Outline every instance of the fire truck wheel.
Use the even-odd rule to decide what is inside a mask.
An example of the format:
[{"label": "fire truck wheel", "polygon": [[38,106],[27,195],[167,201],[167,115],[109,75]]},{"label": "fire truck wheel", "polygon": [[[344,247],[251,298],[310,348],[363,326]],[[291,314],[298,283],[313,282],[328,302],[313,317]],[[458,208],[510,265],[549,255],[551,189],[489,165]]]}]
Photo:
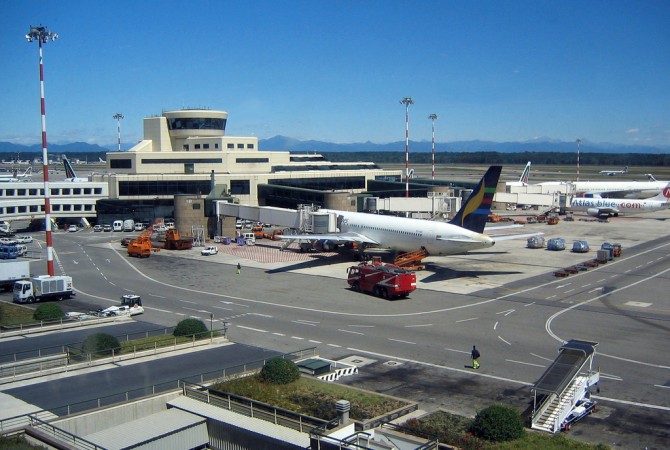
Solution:
[{"label": "fire truck wheel", "polygon": [[352,290],[357,291],[355,292],[360,292],[360,284],[358,282],[354,282],[352,286]]}]

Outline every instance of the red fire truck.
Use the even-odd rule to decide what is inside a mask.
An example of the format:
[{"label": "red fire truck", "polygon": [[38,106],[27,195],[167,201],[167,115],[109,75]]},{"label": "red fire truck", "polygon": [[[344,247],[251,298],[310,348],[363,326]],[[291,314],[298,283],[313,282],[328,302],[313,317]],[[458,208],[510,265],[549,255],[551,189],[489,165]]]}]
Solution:
[{"label": "red fire truck", "polygon": [[356,266],[349,267],[347,270],[348,274],[348,283],[353,290],[361,292],[371,293],[376,296],[384,298],[403,298],[416,289],[416,274],[394,265],[368,264],[363,263]]}]

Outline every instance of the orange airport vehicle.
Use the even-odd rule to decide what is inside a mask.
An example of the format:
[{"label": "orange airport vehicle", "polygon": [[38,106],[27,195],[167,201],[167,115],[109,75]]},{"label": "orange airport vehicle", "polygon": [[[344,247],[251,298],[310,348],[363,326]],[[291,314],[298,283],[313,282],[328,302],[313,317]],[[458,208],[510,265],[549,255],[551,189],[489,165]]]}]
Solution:
[{"label": "orange airport vehicle", "polygon": [[348,283],[352,289],[356,291],[370,293],[378,297],[387,298],[405,298],[416,289],[416,274],[400,267],[388,264],[384,265],[377,263],[362,263],[348,268]]}]

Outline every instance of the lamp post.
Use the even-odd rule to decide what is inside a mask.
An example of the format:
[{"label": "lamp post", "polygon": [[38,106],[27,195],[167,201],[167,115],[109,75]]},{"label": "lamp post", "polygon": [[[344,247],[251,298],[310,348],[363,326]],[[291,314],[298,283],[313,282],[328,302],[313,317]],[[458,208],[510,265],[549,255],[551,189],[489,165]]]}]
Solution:
[{"label": "lamp post", "polygon": [[58,35],[50,32],[45,27],[41,26],[31,26],[29,33],[25,36],[29,43],[37,40],[39,47],[40,92],[41,94],[41,117],[42,139],[43,176],[44,184],[44,199],[45,221],[46,240],[47,250],[47,265],[48,275],[54,276],[53,251],[50,198],[48,175],[48,158],[46,128],[46,115],[45,110],[44,87],[43,55],[42,44],[58,38]]},{"label": "lamp post", "polygon": [[405,178],[406,190],[406,198],[410,197],[409,196],[409,105],[414,104],[414,100],[410,97],[406,97],[399,101],[400,103],[405,105],[406,113],[406,156],[405,160],[406,166]]},{"label": "lamp post", "polygon": [[435,178],[435,120],[439,117],[435,114],[433,113],[428,116],[428,117],[432,122],[432,180],[436,179]]},{"label": "lamp post", "polygon": [[576,141],[577,145],[577,181],[579,181],[580,171],[580,149],[581,139],[577,139]]},{"label": "lamp post", "polygon": [[113,116],[113,118],[117,120],[117,125],[118,145],[118,150],[120,153],[121,149],[121,140],[120,121],[121,119],[125,119],[123,115],[119,113],[118,113]]}]

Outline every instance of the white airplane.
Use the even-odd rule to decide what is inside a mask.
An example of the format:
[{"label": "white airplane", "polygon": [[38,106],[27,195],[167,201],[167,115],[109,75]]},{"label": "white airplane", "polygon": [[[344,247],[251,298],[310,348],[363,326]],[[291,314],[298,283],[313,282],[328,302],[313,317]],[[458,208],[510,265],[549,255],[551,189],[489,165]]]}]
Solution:
[{"label": "white airplane", "polygon": [[662,210],[670,207],[670,182],[665,185],[661,193],[654,197],[646,199],[620,199],[610,198],[576,197],[572,199],[570,206],[565,208],[568,211],[584,211],[589,215],[597,217],[604,217],[617,216],[621,213],[642,213]]},{"label": "white airplane", "polygon": [[[669,181],[659,181],[655,180],[653,181],[576,181],[569,183],[574,185],[576,194],[597,197],[607,196],[611,197],[631,199],[648,198],[656,195],[665,188]],[[569,184],[566,182],[555,181],[557,182],[543,182],[537,184],[543,186],[557,186]]]},{"label": "white airplane", "polygon": [[66,177],[64,181],[73,182],[87,182],[90,181],[86,178],[77,178],[76,174],[71,164],[67,158],[66,155],[62,155],[62,159],[66,173]]},{"label": "white airplane", "polygon": [[[338,233],[286,235],[277,236],[288,241],[300,240],[319,241],[323,249],[332,249],[342,243],[357,243],[359,248],[373,246],[404,252],[409,252],[421,249],[431,256],[443,256],[463,253],[472,250],[491,247],[495,244],[495,239],[483,233],[501,171],[502,166],[491,166],[463,206],[449,223],[383,215],[323,209],[319,211],[337,214]],[[511,239],[518,236],[506,236],[500,239]]]},{"label": "white airplane", "polygon": [[628,167],[627,165],[624,169],[620,170],[605,170],[598,172],[602,175],[610,176],[623,175],[628,173]]},{"label": "white airplane", "polygon": [[518,181],[514,182],[506,182],[506,186],[516,186],[518,187],[527,186],[530,172],[531,163],[532,162],[528,161]]},{"label": "white airplane", "polygon": [[32,165],[25,170],[24,174],[19,174],[18,169],[14,169],[12,173],[4,173],[0,174],[0,182],[9,182],[24,181],[28,181],[31,179],[32,171]]}]

